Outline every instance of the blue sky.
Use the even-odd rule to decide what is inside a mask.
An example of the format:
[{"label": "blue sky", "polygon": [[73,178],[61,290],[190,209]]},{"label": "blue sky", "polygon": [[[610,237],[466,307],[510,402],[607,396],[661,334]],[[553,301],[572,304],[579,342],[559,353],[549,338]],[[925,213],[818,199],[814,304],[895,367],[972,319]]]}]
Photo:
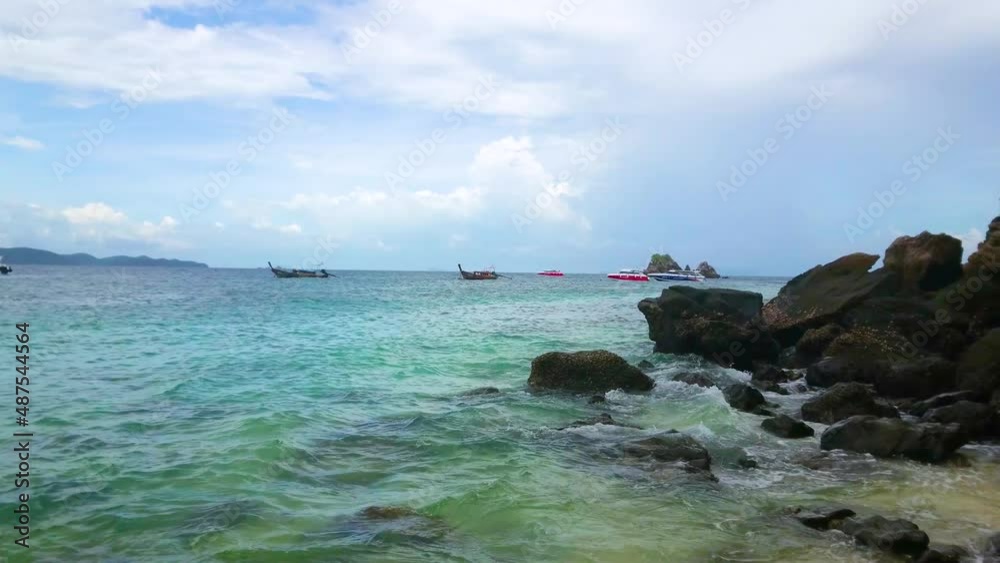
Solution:
[{"label": "blue sky", "polygon": [[653,1],[564,0],[311,2],[251,0],[7,0],[0,25],[0,246],[33,246],[57,251],[178,257],[237,267],[323,263],[330,268],[423,269],[489,265],[508,272],[557,267],[572,272],[598,272],[643,265],[651,252],[669,252],[683,264],[708,260],[724,274],[793,274],[852,251],[882,252],[895,237],[927,230],[960,236],[970,251],[1000,208],[1000,109],[995,102],[1000,86],[1000,5],[960,0],[848,0],[832,3],[767,0]]}]

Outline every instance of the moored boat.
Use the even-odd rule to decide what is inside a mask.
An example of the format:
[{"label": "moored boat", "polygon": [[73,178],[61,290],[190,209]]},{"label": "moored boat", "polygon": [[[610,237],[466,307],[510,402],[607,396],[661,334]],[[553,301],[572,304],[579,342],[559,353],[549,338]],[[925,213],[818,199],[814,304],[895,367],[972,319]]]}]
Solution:
[{"label": "moored boat", "polygon": [[545,270],[537,273],[538,275],[551,277],[560,277],[564,276],[563,272],[556,270]]},{"label": "moored boat", "polygon": [[705,277],[696,271],[690,270],[668,270],[667,272],[657,273],[649,273],[648,276],[658,281],[686,281],[701,282],[705,280]]},{"label": "moored boat", "polygon": [[492,267],[488,270],[472,271],[465,271],[459,263],[458,268],[463,279],[468,280],[496,280],[499,276]]},{"label": "moored boat", "polygon": [[639,269],[623,269],[616,272],[607,274],[608,278],[617,280],[626,281],[647,282],[649,281],[649,277]]},{"label": "moored boat", "polygon": [[336,277],[332,274],[328,273],[325,269],[313,270],[287,269],[273,266],[268,261],[268,265],[273,274],[278,278],[321,278]]},{"label": "moored boat", "polygon": [[6,275],[12,272],[13,270],[12,268],[7,265],[3,263],[3,258],[4,257],[0,256],[0,275]]}]

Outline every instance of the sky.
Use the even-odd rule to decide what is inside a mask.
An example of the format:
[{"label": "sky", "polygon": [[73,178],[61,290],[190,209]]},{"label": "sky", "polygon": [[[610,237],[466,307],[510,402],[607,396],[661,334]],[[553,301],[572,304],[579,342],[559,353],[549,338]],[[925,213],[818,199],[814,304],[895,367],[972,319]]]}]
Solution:
[{"label": "sky", "polygon": [[0,247],[28,246],[66,253],[149,255],[196,260],[220,267],[257,267],[267,263],[347,269],[430,270],[493,265],[500,271],[604,272],[645,265],[652,252],[668,252],[683,265],[708,261],[724,275],[791,275],[854,251],[882,254],[894,238],[927,230],[952,234],[971,252],[1000,208],[1000,2],[945,0],[701,0],[314,1],[240,0],[5,0],[0,15]]}]

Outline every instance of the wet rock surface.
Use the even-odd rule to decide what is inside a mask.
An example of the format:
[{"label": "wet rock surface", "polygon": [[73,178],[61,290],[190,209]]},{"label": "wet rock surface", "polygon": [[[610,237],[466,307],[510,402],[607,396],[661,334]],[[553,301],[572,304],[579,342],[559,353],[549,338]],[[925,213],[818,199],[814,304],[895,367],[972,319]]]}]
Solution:
[{"label": "wet rock surface", "polygon": [[529,388],[540,389],[561,390],[584,393],[602,393],[617,389],[628,391],[647,391],[653,388],[654,382],[651,378],[619,356],[607,351],[600,350],[572,353],[550,352],[537,357],[532,361],[531,372],[528,381]]},{"label": "wet rock surface", "polygon": [[801,421],[796,420],[786,415],[780,415],[766,419],[761,423],[761,427],[766,431],[774,435],[784,438],[796,439],[810,437],[814,436],[814,429]]},{"label": "wet rock surface", "polygon": [[894,457],[899,456],[921,461],[934,463],[943,461],[949,457],[959,448],[969,441],[958,424],[919,423],[896,419],[880,418],[872,416],[855,416],[836,423],[823,432],[820,443],[821,449],[826,450],[838,449],[871,454],[877,457]]},{"label": "wet rock surface", "polygon": [[892,418],[898,416],[896,409],[886,404],[876,401],[875,396],[868,387],[859,383],[838,383],[815,398],[804,403],[801,408],[802,418],[807,421],[831,424],[850,417],[860,415],[869,415]]}]

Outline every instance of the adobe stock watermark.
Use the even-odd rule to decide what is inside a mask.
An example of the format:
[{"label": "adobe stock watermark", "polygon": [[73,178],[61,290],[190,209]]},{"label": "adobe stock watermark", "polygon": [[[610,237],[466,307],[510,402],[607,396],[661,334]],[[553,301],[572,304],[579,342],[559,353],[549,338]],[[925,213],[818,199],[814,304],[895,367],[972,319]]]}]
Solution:
[{"label": "adobe stock watermark", "polygon": [[270,145],[277,139],[279,134],[284,131],[295,119],[285,108],[275,108],[267,125],[258,130],[256,134],[247,137],[237,148],[238,157],[231,158],[224,167],[209,174],[207,182],[200,187],[193,190],[190,202],[181,204],[180,213],[183,220],[187,221],[198,215],[203,211],[228,188],[235,178],[241,174],[244,166],[251,163]]},{"label": "adobe stock watermark", "polygon": [[453,105],[442,114],[443,121],[452,125],[449,129],[435,128],[428,137],[416,141],[413,148],[405,155],[399,157],[395,172],[386,172],[384,177],[387,185],[391,190],[402,184],[415,173],[418,168],[428,161],[440,145],[444,143],[450,133],[460,128],[472,114],[480,109],[481,105],[495,93],[496,87],[494,74],[479,79],[473,93]]},{"label": "adobe stock watermark", "polygon": [[739,20],[739,15],[747,10],[751,4],[751,0],[731,0],[737,9],[725,8],[718,13],[716,17],[702,22],[703,29],[697,33],[688,37],[685,48],[683,52],[674,51],[672,58],[678,71],[683,72],[685,67],[691,65],[709,49],[725,32],[728,28]]},{"label": "adobe stock watermark", "polygon": [[893,4],[892,12],[888,19],[880,18],[877,25],[884,40],[890,39],[891,35],[899,31],[903,26],[907,25],[920,9],[927,4],[929,0],[905,0]]},{"label": "adobe stock watermark", "polygon": [[[110,118],[104,118],[93,128],[85,129],[80,132],[83,138],[75,144],[66,146],[66,153],[62,160],[51,162],[51,168],[56,178],[60,183],[65,176],[79,167],[117,128],[116,122]],[[122,94],[111,104],[111,110],[117,117],[117,123],[124,122],[140,104],[146,100],[162,83],[162,76],[158,68],[148,70],[140,83]]]},{"label": "adobe stock watermark", "polygon": [[588,2],[588,0],[561,0],[555,10],[550,9],[545,12],[545,16],[550,26],[553,31],[557,30],[559,24],[564,23],[576,13],[577,9]]},{"label": "adobe stock watermark", "polygon": [[872,193],[873,199],[867,206],[859,207],[857,217],[853,223],[844,223],[843,228],[848,241],[852,242],[871,228],[877,219],[881,218],[895,203],[899,197],[905,194],[909,185],[916,184],[933,165],[938,162],[943,154],[948,152],[961,137],[949,127],[945,128],[939,128],[935,139],[929,146],[919,153],[913,155],[905,161],[901,168],[901,172],[909,181],[905,182],[901,179],[897,179],[892,182],[887,190],[877,190]]},{"label": "adobe stock watermark", "polygon": [[373,42],[378,35],[383,32],[396,16],[403,11],[403,4],[398,0],[390,0],[385,7],[369,14],[369,19],[361,26],[352,28],[350,42],[341,44],[341,51],[348,64],[353,64],[356,56]]},{"label": "adobe stock watermark", "polygon": [[37,9],[30,16],[23,18],[20,23],[19,33],[8,33],[8,40],[15,53],[19,53],[28,41],[36,39],[42,31],[46,27],[59,15],[64,7],[69,4],[72,0],[36,0]]},{"label": "adobe stock watermark", "polygon": [[813,118],[815,114],[825,107],[834,93],[824,85],[811,87],[811,93],[806,103],[799,106],[793,111],[787,113],[776,122],[775,129],[779,136],[767,138],[760,146],[746,150],[748,158],[738,165],[732,166],[728,181],[721,180],[716,183],[716,188],[723,201],[727,201],[730,195],[737,192],[770,161],[772,156],[779,152],[783,143],[791,140],[803,126]]},{"label": "adobe stock watermark", "polygon": [[576,174],[583,172],[608,151],[609,147],[620,138],[624,130],[618,117],[605,119],[605,125],[599,133],[588,142],[575,149],[570,158],[570,162],[575,165],[573,169],[565,169],[555,177],[555,181],[549,181],[535,197],[533,201],[528,202],[521,214],[511,214],[511,220],[518,232],[522,232],[524,227],[540,217],[544,210],[548,208],[561,197],[569,192],[568,185],[574,178]]}]

